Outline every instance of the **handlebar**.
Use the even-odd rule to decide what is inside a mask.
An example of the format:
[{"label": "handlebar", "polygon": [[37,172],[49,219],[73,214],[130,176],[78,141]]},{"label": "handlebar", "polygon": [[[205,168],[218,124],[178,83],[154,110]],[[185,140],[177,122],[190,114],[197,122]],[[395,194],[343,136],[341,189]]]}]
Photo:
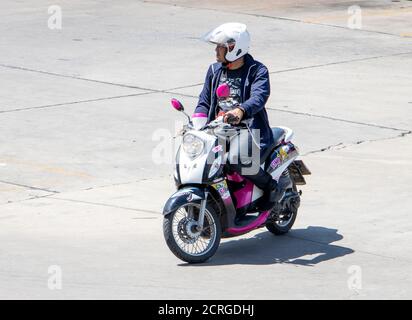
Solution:
[{"label": "handlebar", "polygon": [[[214,120],[210,122],[203,128],[216,128],[220,126],[227,129],[232,128],[234,128],[233,122],[238,120],[238,117],[231,115],[229,116],[228,117],[228,123],[225,123],[224,121],[224,117],[222,116],[220,116]],[[247,120],[243,120],[245,121],[241,121],[238,125],[240,127],[247,127]]]}]

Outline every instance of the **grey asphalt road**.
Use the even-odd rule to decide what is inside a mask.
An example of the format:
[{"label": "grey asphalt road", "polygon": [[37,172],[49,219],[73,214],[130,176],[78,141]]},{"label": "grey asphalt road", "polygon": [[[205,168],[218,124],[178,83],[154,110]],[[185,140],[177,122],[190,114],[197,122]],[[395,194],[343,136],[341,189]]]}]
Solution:
[{"label": "grey asphalt road", "polygon": [[[309,0],[293,1],[133,1],[61,0],[54,3],[61,12],[61,29],[57,20],[59,12],[49,1],[3,0],[0,4],[0,241],[0,298],[7,299],[301,299],[412,299],[412,218],[412,191],[412,1],[313,1]],[[272,91],[267,107],[271,125],[282,125],[292,128],[303,159],[313,173],[303,191],[301,208],[293,230],[286,236],[276,237],[262,229],[241,237],[223,240],[215,256],[205,264],[193,266],[181,262],[166,248],[162,232],[162,206],[174,189],[170,151],[160,158],[155,156],[160,144],[167,146],[184,118],[170,107],[169,99],[176,96],[192,113],[209,64],[214,61],[214,48],[198,40],[200,35],[228,20],[246,23],[252,36],[252,55],[269,67]]]}]

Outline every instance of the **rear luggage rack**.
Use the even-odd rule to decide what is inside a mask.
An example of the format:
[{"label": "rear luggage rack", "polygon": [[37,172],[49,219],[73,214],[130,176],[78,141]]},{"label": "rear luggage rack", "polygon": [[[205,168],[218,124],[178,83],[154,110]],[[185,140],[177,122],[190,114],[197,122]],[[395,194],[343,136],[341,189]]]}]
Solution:
[{"label": "rear luggage rack", "polygon": [[306,183],[305,179],[304,179],[303,175],[310,175],[311,173],[310,171],[303,162],[302,160],[295,160],[290,164],[289,169],[290,174],[292,177],[296,185],[305,185]]},{"label": "rear luggage rack", "polygon": [[311,172],[310,171],[303,162],[302,160],[295,160],[293,163],[296,165],[302,174],[303,175],[311,175]]}]

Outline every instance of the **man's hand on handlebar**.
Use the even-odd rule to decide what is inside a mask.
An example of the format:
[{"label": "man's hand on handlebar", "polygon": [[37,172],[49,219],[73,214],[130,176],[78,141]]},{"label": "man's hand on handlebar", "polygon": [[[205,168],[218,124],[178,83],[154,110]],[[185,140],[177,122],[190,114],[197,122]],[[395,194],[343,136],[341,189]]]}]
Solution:
[{"label": "man's hand on handlebar", "polygon": [[239,124],[243,117],[244,113],[243,109],[237,108],[236,109],[226,112],[223,119],[225,123],[229,123],[230,124],[235,125]]}]

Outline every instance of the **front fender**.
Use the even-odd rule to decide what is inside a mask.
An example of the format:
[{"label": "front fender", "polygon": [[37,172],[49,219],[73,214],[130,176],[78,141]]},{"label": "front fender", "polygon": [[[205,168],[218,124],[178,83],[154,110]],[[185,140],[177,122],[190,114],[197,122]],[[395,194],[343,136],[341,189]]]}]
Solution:
[{"label": "front fender", "polygon": [[165,204],[163,211],[163,215],[165,216],[169,214],[183,205],[183,204],[191,202],[197,202],[205,199],[205,191],[203,188],[193,187],[185,187],[181,189],[176,192],[169,198]]}]

